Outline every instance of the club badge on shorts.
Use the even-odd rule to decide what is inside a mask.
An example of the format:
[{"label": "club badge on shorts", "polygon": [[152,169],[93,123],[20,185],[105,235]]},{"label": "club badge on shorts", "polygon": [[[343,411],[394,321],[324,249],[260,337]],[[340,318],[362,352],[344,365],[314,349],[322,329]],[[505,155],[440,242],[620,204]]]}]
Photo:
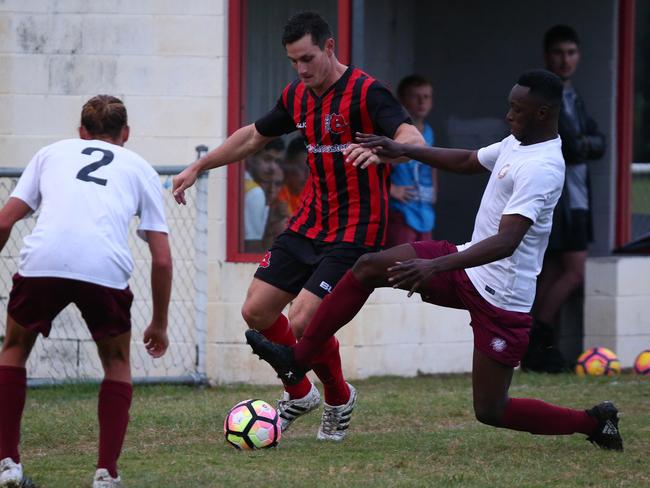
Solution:
[{"label": "club badge on shorts", "polygon": [[262,259],[259,264],[259,267],[262,268],[267,268],[270,266],[271,252],[272,251],[267,251]]},{"label": "club badge on shorts", "polygon": [[492,348],[495,352],[502,352],[506,349],[507,345],[506,341],[504,339],[497,337],[493,337],[490,343],[490,344]]}]

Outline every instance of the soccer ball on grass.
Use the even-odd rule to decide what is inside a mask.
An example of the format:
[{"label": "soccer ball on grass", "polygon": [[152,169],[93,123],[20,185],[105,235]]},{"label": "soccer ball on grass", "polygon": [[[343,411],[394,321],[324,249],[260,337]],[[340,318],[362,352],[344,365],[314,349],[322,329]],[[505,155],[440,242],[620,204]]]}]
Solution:
[{"label": "soccer ball on grass", "polygon": [[634,365],[634,369],[635,373],[642,375],[650,376],[650,349],[648,349],[643,351],[639,354],[635,360]]},{"label": "soccer ball on grass", "polygon": [[595,347],[587,350],[578,357],[575,371],[580,376],[584,376],[588,375],[599,376],[603,375],[608,376],[619,374],[621,369],[619,360],[615,353],[608,349],[603,347]]},{"label": "soccer ball on grass", "polygon": [[277,411],[265,401],[257,399],[248,399],[237,404],[229,411],[224,422],[224,432],[226,440],[229,444],[238,449],[248,450],[272,447],[276,446],[281,436],[281,423]]}]

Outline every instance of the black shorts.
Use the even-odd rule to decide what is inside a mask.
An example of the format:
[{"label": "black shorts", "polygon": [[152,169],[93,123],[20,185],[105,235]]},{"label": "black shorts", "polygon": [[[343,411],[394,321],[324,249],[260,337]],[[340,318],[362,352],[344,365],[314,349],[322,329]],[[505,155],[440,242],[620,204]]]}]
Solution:
[{"label": "black shorts", "polygon": [[572,209],[569,215],[570,219],[554,220],[552,232],[549,239],[548,252],[554,253],[582,251],[587,249],[590,239],[589,216],[589,211],[580,209]]},{"label": "black shorts", "polygon": [[323,299],[334,287],[342,277],[355,263],[360,256],[375,249],[348,243],[327,243],[311,239],[291,231],[285,231],[276,238],[273,244],[260,263],[254,277],[296,296],[303,287]]}]

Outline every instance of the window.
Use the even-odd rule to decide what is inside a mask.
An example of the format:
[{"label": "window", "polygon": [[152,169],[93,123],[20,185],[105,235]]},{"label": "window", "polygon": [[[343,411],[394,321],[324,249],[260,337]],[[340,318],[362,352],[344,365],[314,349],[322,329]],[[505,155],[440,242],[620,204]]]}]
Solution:
[{"label": "window", "polygon": [[[287,19],[297,12],[308,10],[316,10],[328,21],[335,37],[341,61],[347,62],[347,56],[342,57],[340,53],[349,51],[348,34],[343,40],[337,37],[338,31],[349,31],[349,16],[340,16],[338,12],[349,12],[350,2],[341,0],[229,0],[228,129],[229,134],[261,117],[275,105],[285,85],[296,78],[295,72],[288,61],[281,43],[282,29]],[[257,154],[251,156],[242,163],[230,165],[228,174],[227,259],[231,261],[257,261],[278,233],[282,231],[291,213],[300,200],[300,190],[307,175],[306,152],[297,132],[273,141]]]},{"label": "window", "polygon": [[631,197],[631,212],[632,216],[631,229],[631,239],[635,240],[650,233],[650,3],[642,1],[636,1],[634,73],[633,154]]}]

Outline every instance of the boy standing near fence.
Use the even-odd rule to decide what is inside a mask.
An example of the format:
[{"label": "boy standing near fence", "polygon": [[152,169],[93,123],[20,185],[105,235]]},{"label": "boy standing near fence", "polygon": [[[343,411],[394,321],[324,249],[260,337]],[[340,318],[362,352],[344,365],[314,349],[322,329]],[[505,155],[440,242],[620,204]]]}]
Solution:
[{"label": "boy standing near fence", "polygon": [[147,241],[152,256],[151,281],[153,304],[153,319],[144,333],[144,342],[149,355],[160,358],[167,350],[167,314],[171,288],[172,266],[160,181],[154,169],[138,155],[122,147],[129,137],[126,109],[120,99],[102,94],[89,100],[83,107],[78,139],[66,139],[42,148],[25,169],[11,197],[0,211],[0,250],[4,247],[16,222],[40,208],[40,214],[33,232],[25,238],[7,309],[7,328],[0,359],[0,487],[21,487],[23,472],[19,450],[20,426],[26,395],[26,363],[39,333],[48,337],[54,318],[71,302],[79,308],[97,346],[104,372],[98,400],[99,455],[92,488],[113,488],[122,486],[117,465],[127,427],[132,396],[132,383],[129,357],[131,336],[130,306],[134,297],[127,284],[134,265],[128,246],[129,224],[133,215],[139,216],[138,235]]}]

